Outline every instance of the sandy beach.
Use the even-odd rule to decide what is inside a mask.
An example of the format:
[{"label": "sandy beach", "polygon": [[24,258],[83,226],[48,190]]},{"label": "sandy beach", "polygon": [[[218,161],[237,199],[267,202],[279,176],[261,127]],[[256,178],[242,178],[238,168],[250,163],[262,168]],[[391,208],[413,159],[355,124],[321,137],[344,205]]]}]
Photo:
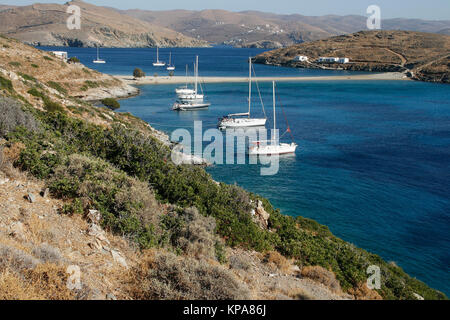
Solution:
[{"label": "sandy beach", "polygon": [[[333,81],[356,80],[408,80],[403,73],[375,73],[373,74],[356,75],[334,76],[302,77],[258,77],[255,81],[262,82],[268,82],[272,81],[283,82],[312,81]],[[127,83],[132,85],[157,84],[183,84],[187,82],[191,83],[194,81],[194,77],[188,77],[187,80],[185,76],[175,76],[171,77],[167,76],[148,76],[143,78],[137,79],[131,76],[115,75],[115,77],[120,79]],[[230,83],[247,82],[249,78],[245,77],[199,77],[200,81],[204,83]]]}]

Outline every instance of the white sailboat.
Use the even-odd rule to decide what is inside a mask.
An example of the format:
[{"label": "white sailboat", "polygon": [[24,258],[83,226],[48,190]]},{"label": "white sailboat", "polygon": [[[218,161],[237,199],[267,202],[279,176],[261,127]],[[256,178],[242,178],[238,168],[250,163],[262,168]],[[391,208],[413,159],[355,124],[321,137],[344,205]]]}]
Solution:
[{"label": "white sailboat", "polygon": [[96,60],[93,60],[93,63],[100,64],[105,64],[106,62],[105,60],[101,59],[100,60],[99,53],[99,48],[97,45],[97,56]]},{"label": "white sailboat", "polygon": [[186,85],[186,89],[184,90],[178,90],[177,92],[177,96],[179,101],[191,103],[191,102],[202,103],[204,100],[204,94],[198,92],[199,83],[198,82],[198,56],[196,56],[196,61],[194,65],[194,89],[187,89],[187,83]]},{"label": "white sailboat", "polygon": [[169,63],[166,69],[166,70],[170,71],[174,71],[175,70],[175,66],[173,65],[172,64],[171,57],[171,53],[170,51],[169,62]]},{"label": "white sailboat", "polygon": [[218,127],[221,129],[233,128],[256,127],[265,126],[267,119],[265,118],[251,118],[251,109],[252,87],[252,61],[249,57],[249,82],[248,113],[242,113],[230,114],[219,119]]},{"label": "white sailboat", "polygon": [[175,89],[175,91],[178,97],[181,95],[195,94],[193,93],[195,93],[194,89],[188,88],[188,66],[186,63],[186,82],[185,86],[181,87]]},{"label": "white sailboat", "polygon": [[[194,67],[195,73],[195,78],[194,89],[192,93],[182,92],[177,92],[178,100],[174,104],[172,108],[174,110],[184,111],[197,109],[208,108],[211,104],[208,102],[204,102],[204,95],[198,93],[198,56],[196,56],[196,62]],[[189,90],[186,86],[186,90]]]},{"label": "white sailboat", "polygon": [[[289,143],[291,144],[285,143],[281,143],[277,141],[276,132],[276,110],[275,87],[275,82],[273,82],[273,117],[274,127],[271,141],[256,141],[252,143],[254,145],[249,148],[249,155],[277,155],[295,153],[298,146],[295,142]],[[291,132],[290,131],[289,125],[287,131],[287,132]]]},{"label": "white sailboat", "polygon": [[159,61],[159,47],[157,47],[157,58],[156,62],[153,63],[153,66],[158,67],[162,67],[166,65],[166,63],[162,61]]}]

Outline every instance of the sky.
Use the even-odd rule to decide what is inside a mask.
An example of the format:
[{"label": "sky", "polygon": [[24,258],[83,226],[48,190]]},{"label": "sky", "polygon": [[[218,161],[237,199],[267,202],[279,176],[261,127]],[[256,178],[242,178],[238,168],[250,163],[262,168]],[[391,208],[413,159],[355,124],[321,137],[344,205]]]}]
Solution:
[{"label": "sky", "polygon": [[[203,9],[221,9],[233,11],[255,10],[275,13],[290,14],[296,13],[310,16],[325,15],[329,14],[344,15],[352,14],[361,15],[367,15],[366,10],[369,5],[378,5],[381,9],[382,18],[416,18],[432,20],[450,20],[450,0],[343,0],[339,1],[335,0],[322,0],[318,1],[304,0],[213,0],[167,0],[163,1],[133,0],[89,0],[85,1],[96,5],[113,7],[121,9],[169,10],[174,9],[202,10]],[[62,4],[68,1],[48,0],[0,0],[0,4],[21,5],[28,5],[36,2],[45,3],[58,3]]]}]

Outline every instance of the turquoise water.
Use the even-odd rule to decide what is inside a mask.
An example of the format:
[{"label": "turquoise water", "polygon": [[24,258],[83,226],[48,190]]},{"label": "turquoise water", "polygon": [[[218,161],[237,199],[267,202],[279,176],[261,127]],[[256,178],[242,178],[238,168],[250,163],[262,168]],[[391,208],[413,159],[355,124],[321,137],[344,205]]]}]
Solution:
[{"label": "turquoise water", "polygon": [[[216,180],[234,183],[266,197],[285,214],[310,217],[326,225],[338,236],[361,247],[378,254],[388,261],[394,261],[412,275],[449,294],[450,290],[450,117],[450,86],[415,82],[398,82],[394,81],[362,82],[330,82],[278,83],[278,90],[299,147],[296,157],[282,157],[279,172],[276,176],[261,176],[257,165],[218,165],[207,169]],[[218,116],[231,112],[240,112],[245,107],[246,84],[209,84],[207,88],[209,99],[213,104],[209,110],[179,113],[168,110],[174,98],[174,86],[143,86],[141,96],[122,102],[122,111],[128,111],[144,119],[157,128],[170,133],[179,126],[191,130],[194,120],[202,120],[205,129],[215,126]],[[262,88],[266,103],[270,105],[270,84],[263,84]]]},{"label": "turquoise water", "polygon": [[[229,183],[234,183],[266,197],[285,214],[309,217],[329,226],[332,232],[347,241],[378,254],[388,261],[394,261],[412,275],[450,296],[450,86],[437,84],[404,81],[356,81],[344,82],[320,82],[278,83],[278,93],[290,122],[295,139],[299,146],[296,155],[280,159],[280,172],[274,176],[261,176],[258,165],[217,165],[207,169],[215,179]],[[225,114],[244,111],[246,107],[247,84],[206,84],[206,92],[212,105],[208,110],[178,113],[169,110],[174,98],[175,85],[141,86],[141,96],[121,101],[123,112],[130,112],[169,134],[178,127],[192,130],[193,120],[202,120],[205,129],[215,126],[219,117]],[[213,49],[176,49],[185,54],[186,61],[191,60],[196,52],[200,52],[200,72],[204,75],[245,76],[247,71],[246,57],[259,51],[244,49],[217,48]],[[138,59],[133,58],[137,49],[110,49],[122,63],[102,67],[113,73],[130,71]],[[327,75],[331,72],[312,70],[297,70],[256,65],[258,75]],[[266,107],[271,105],[271,83],[260,84]],[[95,50],[77,48],[77,55],[87,60]],[[281,132],[286,128],[279,114]],[[109,61],[115,61],[112,55],[104,57]],[[150,55],[148,64],[154,59]],[[151,68],[143,62],[145,68]]]}]

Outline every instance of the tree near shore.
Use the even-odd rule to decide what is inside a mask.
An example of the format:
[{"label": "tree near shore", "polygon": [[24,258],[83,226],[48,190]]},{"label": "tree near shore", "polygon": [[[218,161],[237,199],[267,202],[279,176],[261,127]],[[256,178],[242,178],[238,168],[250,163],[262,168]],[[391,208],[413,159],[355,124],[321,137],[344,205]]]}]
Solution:
[{"label": "tree near shore", "polygon": [[138,68],[135,68],[133,72],[133,76],[136,78],[140,78],[145,77],[145,74],[142,69]]}]

